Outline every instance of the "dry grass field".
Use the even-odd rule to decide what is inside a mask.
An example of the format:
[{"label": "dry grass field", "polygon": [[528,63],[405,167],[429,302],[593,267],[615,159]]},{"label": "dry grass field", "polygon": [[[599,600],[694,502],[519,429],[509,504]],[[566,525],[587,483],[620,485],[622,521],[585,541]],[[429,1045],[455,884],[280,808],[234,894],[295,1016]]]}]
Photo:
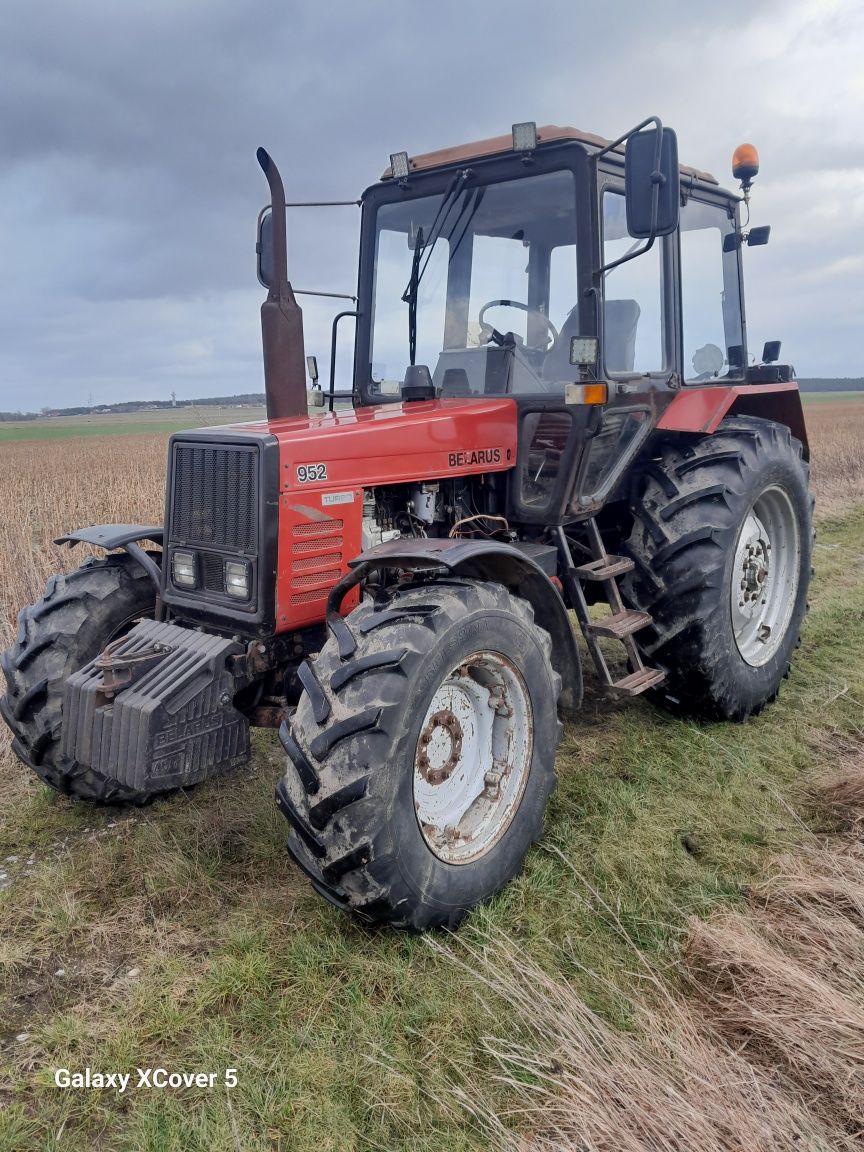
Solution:
[{"label": "dry grass field", "polygon": [[[699,725],[673,720],[642,701],[605,705],[590,684],[584,714],[565,731],[546,834],[517,881],[448,941],[362,930],[319,901],[286,858],[282,823],[271,800],[282,752],[268,733],[256,737],[256,759],[248,770],[133,813],[91,809],[50,793],[4,750],[0,754],[0,1152],[130,1149],[134,1152],[358,1152],[369,1149],[656,1152],[859,1148],[864,1121],[864,870],[859,841],[864,819],[864,396],[807,404],[819,525],[813,606],[793,676],[774,706],[745,725]],[[39,597],[48,574],[80,562],[85,549],[57,549],[51,539],[66,529],[101,520],[161,522],[166,435],[150,433],[0,443],[0,647],[10,642],[19,606]],[[108,1071],[239,1069],[235,1089],[74,1093],[54,1086],[55,1067]]]}]

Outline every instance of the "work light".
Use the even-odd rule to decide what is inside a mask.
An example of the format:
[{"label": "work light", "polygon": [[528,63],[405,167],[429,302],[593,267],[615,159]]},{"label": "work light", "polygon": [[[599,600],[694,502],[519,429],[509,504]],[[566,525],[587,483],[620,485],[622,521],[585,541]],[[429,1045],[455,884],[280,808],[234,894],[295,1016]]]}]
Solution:
[{"label": "work light", "polygon": [[520,152],[532,152],[537,146],[537,128],[535,122],[521,122],[512,125],[512,134],[513,150]]},{"label": "work light", "polygon": [[188,551],[174,551],[172,558],[172,576],[175,586],[193,588],[197,585],[196,561],[195,553]]},{"label": "work light", "polygon": [[227,560],[224,567],[225,589],[228,595],[234,598],[248,601],[250,593],[250,567],[247,561]]},{"label": "work light", "polygon": [[409,174],[409,159],[407,151],[402,151],[390,155],[390,161],[392,176],[397,180],[402,180],[407,178]]}]

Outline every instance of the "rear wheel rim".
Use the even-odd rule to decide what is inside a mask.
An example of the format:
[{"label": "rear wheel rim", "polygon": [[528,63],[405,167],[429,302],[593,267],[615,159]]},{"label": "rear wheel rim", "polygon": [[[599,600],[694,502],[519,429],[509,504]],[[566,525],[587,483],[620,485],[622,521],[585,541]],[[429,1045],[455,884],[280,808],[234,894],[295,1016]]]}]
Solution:
[{"label": "rear wheel rim", "polygon": [[751,667],[761,667],[770,661],[782,646],[791,622],[797,597],[800,575],[801,537],[798,519],[788,493],[777,485],[766,489],[758,496],[743,523],[737,540],[730,592],[730,601],[734,638],[742,659]]},{"label": "rear wheel rim", "polygon": [[533,750],[533,711],[526,684],[514,664],[501,654],[483,651],[469,656],[450,672],[437,689],[423,719],[415,753],[413,773],[413,797],[420,830],[429,849],[445,863],[457,865],[473,862],[490,851],[506,832],[519,807],[528,778]]}]

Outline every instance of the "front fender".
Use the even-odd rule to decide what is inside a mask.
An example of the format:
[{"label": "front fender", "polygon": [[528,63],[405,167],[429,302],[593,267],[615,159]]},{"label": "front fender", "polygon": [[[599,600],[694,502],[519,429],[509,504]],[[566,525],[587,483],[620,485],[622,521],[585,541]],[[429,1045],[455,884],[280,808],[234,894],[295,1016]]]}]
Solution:
[{"label": "front fender", "polygon": [[86,527],[56,538],[53,543],[60,545],[66,542],[72,548],[78,543],[88,543],[109,551],[122,548],[146,571],[155,584],[158,592],[160,588],[161,578],[159,567],[149,554],[137,542],[147,539],[161,544],[164,535],[162,527],[128,524],[106,524]]},{"label": "front fender", "polygon": [[573,630],[563,601],[557,588],[535,562],[512,546],[494,541],[442,538],[414,538],[388,542],[363,552],[349,563],[355,577],[361,572],[391,568],[410,570],[439,570],[453,576],[503,584],[532,605],[536,623],[550,634],[552,641],[552,664],[562,679],[561,705],[570,717],[580,709],[583,693],[581,663]]}]

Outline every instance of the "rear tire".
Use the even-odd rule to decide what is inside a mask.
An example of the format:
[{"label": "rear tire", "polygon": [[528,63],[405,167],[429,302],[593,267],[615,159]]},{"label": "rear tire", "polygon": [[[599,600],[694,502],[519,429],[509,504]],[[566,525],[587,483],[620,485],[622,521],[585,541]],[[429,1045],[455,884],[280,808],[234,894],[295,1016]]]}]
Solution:
[{"label": "rear tire", "polygon": [[735,417],[724,420],[713,436],[696,439],[681,437],[660,445],[656,457],[644,467],[642,495],[633,509],[635,520],[625,551],[637,564],[621,585],[628,605],[651,613],[654,622],[637,637],[648,661],[668,672],[665,684],[650,695],[672,713],[711,720],[740,720],[757,713],[776,696],[789,668],[807,606],[813,547],[812,498],[808,488],[809,469],[802,455],[802,447],[786,426],[758,418]]},{"label": "rear tire", "polygon": [[492,896],[520,871],[528,847],[541,835],[547,799],[554,785],[554,757],[561,730],[556,709],[562,681],[552,667],[550,637],[534,624],[531,607],[499,585],[452,581],[396,591],[384,605],[365,601],[346,618],[340,639],[330,636],[318,656],[300,669],[304,690],[294,717],[279,730],[289,760],[276,800],[292,827],[289,850],[321,896],[368,919],[421,930],[440,925],[454,928],[470,908]]},{"label": "rear tire", "polygon": [[110,641],[125,633],[139,618],[153,618],[156,594],[151,577],[126,554],[113,554],[101,559],[91,558],[71,574],[51,576],[41,601],[20,611],[16,643],[0,657],[8,691],[0,701],[0,712],[13,733],[13,751],[45,784],[67,795],[98,803],[146,803],[154,795],[133,790],[61,754],[62,710],[65,683],[68,677],[96,657]]}]

